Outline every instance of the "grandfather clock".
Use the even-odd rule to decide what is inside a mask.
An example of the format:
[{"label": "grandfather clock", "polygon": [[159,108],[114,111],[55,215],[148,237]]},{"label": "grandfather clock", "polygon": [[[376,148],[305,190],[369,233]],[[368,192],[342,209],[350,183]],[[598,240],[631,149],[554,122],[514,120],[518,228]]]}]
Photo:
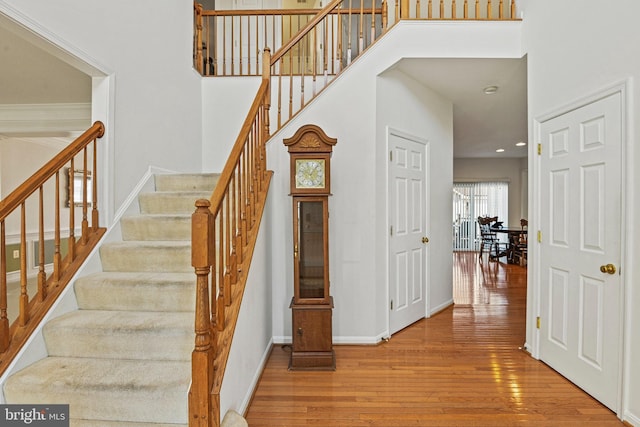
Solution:
[{"label": "grandfather clock", "polygon": [[335,354],[332,347],[332,318],[333,300],[329,292],[329,259],[328,226],[330,186],[330,159],[336,139],[330,138],[316,125],[305,125],[299,129],[293,137],[283,140],[290,155],[290,185],[293,204],[293,229],[294,295],[291,302],[293,331],[292,336],[293,346],[288,369],[327,370],[335,370]]}]

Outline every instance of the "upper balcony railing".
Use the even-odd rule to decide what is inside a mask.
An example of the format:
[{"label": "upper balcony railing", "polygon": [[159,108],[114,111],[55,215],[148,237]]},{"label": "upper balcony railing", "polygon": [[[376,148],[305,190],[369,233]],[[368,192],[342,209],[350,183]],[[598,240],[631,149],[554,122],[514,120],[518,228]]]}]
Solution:
[{"label": "upper balcony railing", "polygon": [[[348,53],[353,58],[383,32],[401,19],[450,20],[518,20],[515,0],[344,0],[332,10],[329,15],[298,48],[290,53],[291,59],[283,61],[286,67],[290,67],[293,75],[312,74],[311,67],[321,68],[320,74],[336,75],[349,62]],[[320,9],[204,10],[197,5],[195,9],[194,65],[203,75],[218,76],[260,76],[262,71],[261,52],[266,45],[275,53],[284,46],[322,10]]]}]

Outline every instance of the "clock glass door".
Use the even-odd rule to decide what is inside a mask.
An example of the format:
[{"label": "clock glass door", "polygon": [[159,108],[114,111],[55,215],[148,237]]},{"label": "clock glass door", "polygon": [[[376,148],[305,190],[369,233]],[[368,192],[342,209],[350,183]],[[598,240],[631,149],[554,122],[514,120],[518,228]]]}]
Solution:
[{"label": "clock glass door", "polygon": [[326,251],[326,231],[327,206],[326,199],[308,199],[296,198],[297,215],[296,240],[298,246],[297,273],[299,284],[299,293],[298,298],[303,300],[314,299],[319,299],[323,300],[327,298],[328,282],[326,273],[328,269]]}]

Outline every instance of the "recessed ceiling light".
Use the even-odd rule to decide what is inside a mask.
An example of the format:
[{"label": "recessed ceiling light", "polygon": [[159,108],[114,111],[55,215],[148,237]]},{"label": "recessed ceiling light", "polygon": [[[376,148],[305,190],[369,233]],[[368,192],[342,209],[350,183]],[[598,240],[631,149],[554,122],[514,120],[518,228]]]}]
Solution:
[{"label": "recessed ceiling light", "polygon": [[488,95],[494,94],[497,93],[498,89],[498,86],[492,85],[493,86],[488,86],[483,89],[483,92]]},{"label": "recessed ceiling light", "polygon": [[505,151],[505,149],[501,148],[497,149],[496,148],[496,152],[501,153]]},{"label": "recessed ceiling light", "polygon": [[521,147],[519,146],[525,146],[527,145],[526,142],[519,142],[514,145]]}]

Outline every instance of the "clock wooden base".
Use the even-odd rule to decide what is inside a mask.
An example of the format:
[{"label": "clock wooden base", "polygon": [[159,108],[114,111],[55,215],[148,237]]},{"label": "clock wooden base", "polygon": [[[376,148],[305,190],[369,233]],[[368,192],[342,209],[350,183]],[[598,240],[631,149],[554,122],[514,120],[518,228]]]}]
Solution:
[{"label": "clock wooden base", "polygon": [[290,306],[292,310],[293,342],[289,365],[289,370],[336,370],[335,354],[332,347],[332,318],[333,300],[328,304],[294,304],[293,299]]}]

